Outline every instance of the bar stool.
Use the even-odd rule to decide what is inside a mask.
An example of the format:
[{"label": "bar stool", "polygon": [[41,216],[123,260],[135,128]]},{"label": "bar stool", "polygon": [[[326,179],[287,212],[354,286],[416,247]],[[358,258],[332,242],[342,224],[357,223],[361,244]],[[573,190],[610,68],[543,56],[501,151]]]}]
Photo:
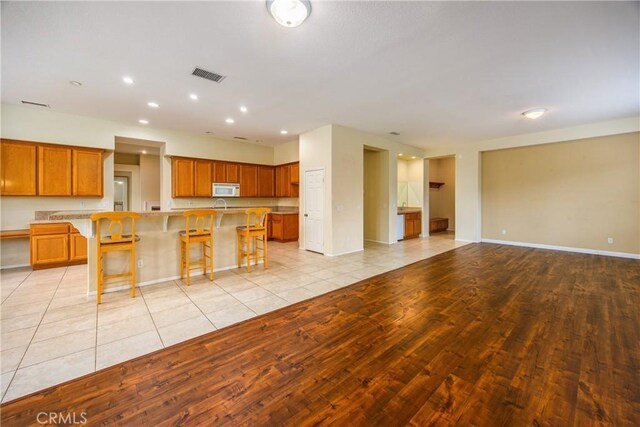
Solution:
[{"label": "bar stool", "polygon": [[[210,265],[209,279],[213,280],[214,259],[213,238],[213,233],[214,219],[217,211],[209,209],[194,209],[184,211],[186,222],[185,230],[179,232],[181,253],[180,260],[180,272],[182,280],[186,269],[186,281],[187,287],[190,283],[190,271],[201,265],[203,266],[203,273],[206,277],[207,271],[207,265]],[[200,243],[202,250],[202,259],[198,261],[190,261],[190,246],[194,243]],[[194,219],[193,228],[190,225],[190,219]],[[211,261],[207,263],[207,259]]]},{"label": "bar stool", "polygon": [[[136,260],[135,251],[135,243],[139,241],[140,237],[135,234],[135,222],[141,216],[133,212],[99,212],[91,215],[91,220],[96,223],[96,234],[97,250],[96,254],[97,264],[97,304],[101,304],[101,297],[104,286],[106,280],[126,278],[124,281],[120,280],[109,284],[131,282],[132,298],[135,297]],[[104,254],[116,251],[130,251],[130,271],[125,273],[105,275],[103,264]],[[101,231],[101,220],[109,220],[108,235],[102,236]],[[130,222],[131,234],[123,234],[124,228],[123,222]]]},{"label": "bar stool", "polygon": [[[237,256],[238,268],[241,268],[242,258],[247,257],[247,272],[251,271],[251,257],[253,256],[257,265],[259,260],[258,253],[258,249],[262,249],[262,258],[264,262],[265,269],[268,269],[267,232],[266,224],[267,216],[272,210],[268,208],[250,208],[245,210],[246,218],[246,226],[240,226],[236,227],[237,233]],[[262,242],[262,248],[257,247],[259,242]],[[250,249],[253,245],[253,250]]]}]

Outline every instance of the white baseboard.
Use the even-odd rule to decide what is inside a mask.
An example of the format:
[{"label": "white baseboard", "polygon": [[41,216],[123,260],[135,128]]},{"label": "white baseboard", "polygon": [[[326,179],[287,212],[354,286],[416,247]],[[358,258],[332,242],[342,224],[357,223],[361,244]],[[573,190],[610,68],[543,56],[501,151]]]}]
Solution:
[{"label": "white baseboard", "polygon": [[480,242],[499,244],[514,246],[554,250],[597,255],[635,259],[640,259],[640,254],[627,253],[623,252],[606,251],[600,250],[551,245],[532,243],[519,242],[490,239],[483,239]]},{"label": "white baseboard", "polygon": [[377,243],[382,244],[389,245],[393,243],[382,241],[370,239],[364,239],[365,242]]},{"label": "white baseboard", "polygon": [[335,257],[359,252],[364,251],[364,247],[360,249],[354,250],[336,254],[325,254],[326,256]]},{"label": "white baseboard", "polygon": [[[173,280],[179,280],[181,276],[177,275],[138,283],[137,282],[136,287],[143,287]],[[124,284],[126,285],[115,286],[109,287],[103,291],[104,294],[128,289],[132,288],[130,284]],[[214,269],[214,273],[238,268],[235,266],[229,266],[222,268]],[[95,296],[97,291],[93,290],[94,291],[87,292],[87,296]],[[259,260],[258,264],[263,264],[263,260]],[[246,262],[243,262],[242,266],[246,268]],[[201,274],[198,274],[191,277],[194,277]],[[215,281],[215,274],[214,279]]]},{"label": "white baseboard", "polygon": [[454,239],[454,240],[459,242],[468,243],[478,243],[481,241],[477,240],[472,240],[457,238]]},{"label": "white baseboard", "polygon": [[1,265],[0,270],[17,268],[28,267],[31,265],[27,263],[28,264],[21,264],[2,266]]}]

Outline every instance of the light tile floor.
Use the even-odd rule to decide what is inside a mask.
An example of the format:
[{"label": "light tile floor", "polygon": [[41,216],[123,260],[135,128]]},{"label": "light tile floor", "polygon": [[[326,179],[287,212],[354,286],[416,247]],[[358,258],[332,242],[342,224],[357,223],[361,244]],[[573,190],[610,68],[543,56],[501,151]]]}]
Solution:
[{"label": "light tile floor", "polygon": [[297,243],[270,243],[270,268],[256,267],[248,274],[244,268],[215,273],[214,283],[201,276],[196,276],[188,287],[178,280],[139,288],[135,299],[130,298],[130,289],[104,294],[102,305],[96,306],[95,297],[86,297],[86,265],[35,271],[28,269],[13,269],[0,271],[1,322],[0,355],[2,402],[8,401],[33,392],[154,351],[315,296],[349,285],[358,281],[432,256],[466,244],[453,240],[452,234],[440,234],[429,238],[409,240],[392,245],[366,243],[365,251],[337,257],[328,257],[297,249]]}]

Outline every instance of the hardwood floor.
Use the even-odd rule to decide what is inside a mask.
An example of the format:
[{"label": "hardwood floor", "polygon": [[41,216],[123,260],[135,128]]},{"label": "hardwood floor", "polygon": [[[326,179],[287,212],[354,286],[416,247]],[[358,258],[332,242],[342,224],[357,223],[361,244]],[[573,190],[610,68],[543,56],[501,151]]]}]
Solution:
[{"label": "hardwood floor", "polygon": [[589,425],[640,426],[640,261],[488,244],[475,244],[460,248],[336,291],[209,334],[2,405],[2,426],[36,424],[38,412],[75,413],[77,420],[84,411],[89,425],[117,423],[135,425],[193,425],[201,423],[264,425],[426,425],[585,426]]}]

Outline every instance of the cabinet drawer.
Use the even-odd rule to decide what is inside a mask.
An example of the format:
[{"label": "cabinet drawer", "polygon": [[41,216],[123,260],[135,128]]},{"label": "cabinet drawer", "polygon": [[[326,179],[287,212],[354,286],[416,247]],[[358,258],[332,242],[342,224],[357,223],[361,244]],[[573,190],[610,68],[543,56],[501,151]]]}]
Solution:
[{"label": "cabinet drawer", "polygon": [[65,234],[69,233],[69,229],[70,225],[66,223],[56,223],[52,224],[35,224],[31,225],[31,235],[42,235],[61,234]]},{"label": "cabinet drawer", "polygon": [[278,222],[278,223],[282,222],[282,215],[278,214],[271,214],[270,213],[272,222]]}]

